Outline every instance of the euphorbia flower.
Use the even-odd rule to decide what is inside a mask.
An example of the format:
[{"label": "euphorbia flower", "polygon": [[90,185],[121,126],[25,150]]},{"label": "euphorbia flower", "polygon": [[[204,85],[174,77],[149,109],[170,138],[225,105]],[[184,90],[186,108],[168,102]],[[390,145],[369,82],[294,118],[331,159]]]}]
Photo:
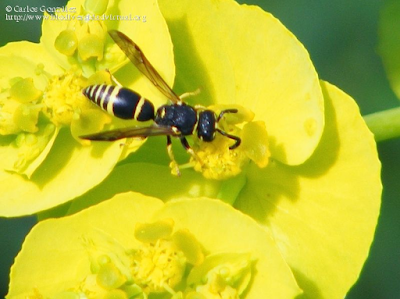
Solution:
[{"label": "euphorbia flower", "polygon": [[[249,148],[265,148],[254,153],[255,159],[249,160],[251,149],[239,164],[233,159],[235,151],[226,153],[220,142],[227,141],[222,136],[210,144],[194,141],[194,149],[206,162],[205,167],[193,161],[188,166],[221,180],[210,180],[190,169],[183,169],[181,179],[171,176],[164,147],[166,142],[157,138],[150,139],[137,151],[115,168],[107,180],[72,203],[70,213],[108,198],[119,192],[133,190],[158,197],[165,201],[182,197],[197,197],[205,196],[229,202],[258,221],[272,238],[291,270],[298,285],[307,297],[320,298],[327,297],[342,298],[356,279],[367,256],[378,216],[381,188],[379,176],[380,167],[374,141],[351,98],[330,84],[319,81],[317,75],[306,51],[291,33],[271,15],[254,6],[241,6],[230,0],[213,1],[209,0],[193,1],[186,0],[168,1],[161,0],[160,6],[172,37],[177,74],[174,90],[179,94],[200,88],[201,94],[186,100],[191,104],[200,104],[218,109],[238,105],[254,114],[254,122],[248,122],[249,127],[238,127],[245,146],[238,148],[239,154]],[[117,72],[122,83],[129,83],[133,66],[128,66]],[[64,49],[64,54],[59,54],[61,64],[69,61],[63,56],[70,51],[69,43],[60,42],[59,49]],[[104,267],[114,273],[121,273],[120,268],[104,259]],[[178,161],[187,161],[187,154],[178,148],[175,152]],[[117,275],[113,289],[125,283],[126,278]],[[137,38],[124,31],[141,46],[147,56],[151,55]],[[233,233],[238,228],[233,220],[226,233]],[[147,35],[143,42],[154,43],[153,35]],[[142,91],[155,89],[150,83]],[[268,141],[258,145],[259,136]],[[106,155],[99,155],[97,162],[106,159]],[[284,278],[285,283],[293,290],[291,282]],[[281,293],[277,290],[270,297],[276,297]],[[90,66],[84,65],[83,72],[90,70]],[[71,31],[60,38],[70,38]],[[141,82],[148,81],[139,74]],[[28,122],[27,128],[34,127]],[[29,80],[23,83],[29,85]]]},{"label": "euphorbia flower", "polygon": [[[121,191],[135,190],[167,201],[178,196],[207,196],[229,202],[258,221],[266,230],[272,233],[281,253],[291,268],[298,283],[308,297],[319,298],[342,298],[357,279],[372,241],[379,211],[381,190],[379,161],[374,140],[352,99],[336,87],[318,80],[308,56],[301,44],[272,16],[255,7],[238,5],[231,1],[178,1],[160,1],[161,10],[166,18],[172,37],[177,68],[176,90],[194,90],[201,81],[202,92],[198,97],[203,105],[239,104],[255,113],[254,119],[263,121],[269,140],[271,156],[267,167],[261,168],[251,162],[244,166],[240,175],[223,181],[208,180],[191,171],[185,171],[179,180],[169,176],[169,169],[162,157],[156,164],[147,157],[161,144],[155,139],[149,140],[140,150],[114,169],[109,178],[70,206],[70,213]],[[322,109],[321,88],[325,104]]]},{"label": "euphorbia flower", "polygon": [[[40,43],[20,42],[10,43],[0,49],[1,75],[0,113],[1,163],[0,177],[2,198],[0,206],[0,214],[4,216],[13,216],[33,213],[56,206],[82,194],[103,180],[118,161],[137,148],[144,141],[133,141],[127,149],[118,143],[95,143],[90,145],[79,138],[83,134],[116,126],[132,125],[132,122],[118,122],[94,105],[82,95],[82,89],[92,83],[110,83],[110,76],[105,70],[125,72],[132,72],[123,83],[138,90],[145,96],[160,104],[165,100],[157,91],[150,88],[151,84],[141,78],[134,82],[136,75],[133,66],[124,66],[125,56],[107,35],[107,29],[118,29],[135,37],[167,82],[171,83],[174,76],[174,68],[172,54],[172,47],[166,24],[155,1],[130,1],[124,0],[112,1],[70,0],[65,12],[58,12],[55,18],[47,15],[42,27],[43,34]],[[144,16],[143,20],[127,20],[113,21],[111,17]],[[158,45],[163,51],[154,46],[153,40],[157,40]],[[99,20],[90,20],[97,16]]]},{"label": "euphorbia flower", "polygon": [[160,200],[135,193],[126,193],[74,215],[58,219],[45,220],[34,227],[27,237],[22,249],[11,271],[11,280],[8,298],[145,298],[149,295],[164,295],[163,298],[237,298],[245,296],[249,298],[292,298],[301,293],[289,268],[282,258],[270,234],[264,230],[251,218],[242,214],[228,205],[212,199],[182,199],[165,204]]},{"label": "euphorbia flower", "polygon": [[[133,124],[112,119],[80,94],[83,87],[96,83],[111,83],[110,78],[105,69],[109,69],[123,84],[136,90],[159,106],[166,101],[143,75],[139,74],[138,80],[134,81],[137,70],[130,64],[123,67],[125,57],[118,47],[107,38],[107,30],[115,28],[133,37],[163,77],[170,85],[174,74],[170,42],[166,26],[156,6],[142,0],[131,5],[128,1],[102,1],[96,4],[92,1],[74,0],[69,2],[66,12],[59,12],[56,16],[57,21],[49,17],[43,22],[43,33],[40,44],[22,42],[9,44],[1,49],[0,55],[7,69],[13,64],[14,72],[3,72],[8,75],[2,80],[2,126],[0,130],[4,140],[1,150],[5,157],[0,175],[4,184],[1,214],[7,216],[27,214],[53,207],[80,195],[103,180],[117,162],[138,148],[144,142],[140,139],[123,146],[118,142],[112,144],[96,143],[91,144],[78,138],[84,134]],[[255,81],[248,81],[246,73],[236,72],[237,78],[226,77],[214,68],[225,69],[232,63],[240,65],[243,61],[231,61],[211,53],[205,54],[207,69],[196,68],[197,75],[189,77],[184,86],[177,83],[177,89],[195,90],[200,87],[202,93],[194,99],[205,106],[214,102],[213,108],[218,112],[225,106],[237,108],[240,112],[222,121],[227,127],[242,138],[242,145],[236,150],[229,150],[229,139],[219,135],[213,143],[198,142],[194,140],[193,146],[198,158],[188,164],[207,178],[224,179],[238,175],[252,161],[260,167],[267,167],[270,157],[279,159],[289,164],[299,164],[309,157],[318,142],[323,126],[322,98],[315,72],[304,49],[280,24],[264,36],[282,33],[281,45],[295,44],[284,54],[295,57],[290,62],[290,69],[273,61],[258,63],[266,60],[256,52],[246,54],[245,49],[238,49],[244,56],[252,57],[251,74],[261,70],[269,72],[278,66],[279,72],[275,73],[274,80],[286,77],[297,77],[293,88],[268,88],[272,102],[258,101],[258,96],[264,93],[266,77],[260,77]],[[125,21],[114,22],[107,18],[94,18],[94,16],[118,16],[135,13],[146,16],[146,23],[137,22],[133,27]],[[295,107],[295,116],[287,112],[285,122],[275,116],[277,111],[282,111],[288,106]],[[177,42],[176,49],[178,66],[186,57],[189,44],[185,45],[185,54]],[[194,67],[202,60],[193,53],[191,60]],[[271,47],[271,52],[261,54],[274,56],[281,47]],[[156,51],[153,40],[163,47],[163,51]],[[214,44],[219,37],[209,35],[210,44]],[[233,125],[244,121],[249,122],[240,128]],[[258,111],[254,122],[250,123],[254,111]],[[293,121],[301,121],[302,127],[294,126]],[[158,155],[165,154],[165,149],[160,146]]]}]

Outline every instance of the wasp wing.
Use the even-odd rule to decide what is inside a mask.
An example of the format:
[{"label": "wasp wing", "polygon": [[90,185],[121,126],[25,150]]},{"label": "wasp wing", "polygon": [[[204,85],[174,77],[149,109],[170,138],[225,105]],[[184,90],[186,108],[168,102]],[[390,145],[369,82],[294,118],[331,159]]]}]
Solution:
[{"label": "wasp wing", "polygon": [[142,137],[144,138],[150,136],[163,136],[167,135],[174,136],[180,136],[170,127],[165,127],[153,125],[148,127],[129,127],[106,131],[88,135],[80,136],[80,138],[89,140],[100,141],[113,141],[125,138],[136,137]]},{"label": "wasp wing", "polygon": [[116,30],[110,30],[109,34],[111,37],[135,66],[157,87],[160,91],[174,103],[178,103],[182,101],[174,92],[164,80],[156,70],[147,59],[137,44],[136,44],[128,37],[124,34]]}]

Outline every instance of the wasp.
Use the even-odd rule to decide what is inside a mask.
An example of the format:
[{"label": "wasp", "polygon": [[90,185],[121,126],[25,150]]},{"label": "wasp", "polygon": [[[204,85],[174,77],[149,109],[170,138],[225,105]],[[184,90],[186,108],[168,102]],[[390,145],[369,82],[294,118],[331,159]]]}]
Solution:
[{"label": "wasp", "polygon": [[222,135],[235,141],[229,148],[233,150],[240,145],[241,139],[220,129],[218,123],[226,113],[238,113],[237,109],[224,109],[217,115],[214,111],[198,106],[191,106],[182,101],[183,96],[179,97],[169,86],[148,60],[137,44],[124,34],[115,30],[110,30],[109,35],[141,73],[145,75],[158,89],[164,95],[169,99],[170,103],[161,106],[155,111],[154,105],[135,91],[119,86],[101,84],[88,86],[83,90],[83,94],[91,101],[110,114],[123,119],[134,119],[141,122],[153,120],[153,124],[146,127],[127,127],[83,136],[79,138],[98,141],[113,141],[124,138],[136,137],[167,136],[167,149],[170,159],[176,167],[177,175],[181,174],[173,156],[171,137],[179,138],[182,145],[186,151],[194,157],[197,157],[185,137],[197,133],[198,138],[206,142],[212,142],[215,138],[217,132]]}]

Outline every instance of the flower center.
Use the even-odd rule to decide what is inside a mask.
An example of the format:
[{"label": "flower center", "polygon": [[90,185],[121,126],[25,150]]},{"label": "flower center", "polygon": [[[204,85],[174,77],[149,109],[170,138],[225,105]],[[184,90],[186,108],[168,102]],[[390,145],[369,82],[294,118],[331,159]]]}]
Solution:
[{"label": "flower center", "polygon": [[[0,161],[1,168],[30,177],[46,156],[46,148],[50,147],[56,136],[57,128],[64,126],[70,126],[72,135],[77,141],[81,142],[80,136],[90,131],[102,130],[105,124],[111,122],[111,117],[96,107],[82,95],[82,89],[88,85],[91,79],[95,83],[99,80],[106,83],[108,73],[102,72],[97,72],[87,81],[75,67],[60,76],[55,76],[48,78],[49,74],[44,74],[48,83],[43,91],[36,88],[34,78],[13,78],[8,83],[10,87],[4,89],[0,94],[0,135],[9,135],[8,141],[10,145],[7,152],[8,158]],[[42,74],[43,65],[37,65],[38,75]]]},{"label": "flower center", "polygon": [[154,244],[146,244],[132,253],[132,275],[135,282],[142,287],[145,293],[162,292],[167,289],[174,288],[182,279],[186,265],[186,260],[183,252],[176,249],[173,242],[165,240],[160,240]]},{"label": "flower center", "polygon": [[224,179],[238,175],[241,171],[243,166],[248,162],[247,156],[239,149],[230,150],[229,147],[232,141],[223,136],[219,136],[217,135],[213,142],[201,142],[196,145],[194,149],[199,159],[192,158],[191,161],[194,165],[195,170],[202,173],[206,178],[215,179]]},{"label": "flower center", "polygon": [[82,110],[90,108],[90,102],[82,95],[82,90],[86,85],[86,80],[81,76],[79,71],[72,69],[61,76],[56,76],[52,77],[45,91],[42,102],[44,106],[43,110],[44,114],[48,117],[51,122],[58,126],[61,125],[70,125],[74,117],[78,117]]},{"label": "flower center", "polygon": [[[182,229],[174,230],[174,223],[170,218],[151,223],[137,224],[134,235],[140,245],[134,248],[126,250],[113,238],[102,233],[97,236],[95,232],[91,238],[83,238],[84,244],[89,254],[91,272],[81,279],[79,284],[59,293],[57,298],[110,298],[146,298],[158,294],[165,298],[238,298],[244,291],[251,280],[252,261],[249,253],[221,253],[205,256],[201,245],[189,231]],[[36,289],[37,296],[42,295]]]},{"label": "flower center", "polygon": [[[241,173],[242,169],[247,165],[250,160],[257,164],[260,168],[267,166],[269,160],[270,154],[268,147],[268,137],[264,122],[259,121],[252,121],[254,114],[243,107],[237,105],[233,107],[239,111],[236,113],[225,114],[223,118],[218,121],[218,128],[230,135],[240,137],[241,141],[240,145],[234,149],[230,149],[234,142],[231,138],[218,133],[216,133],[215,139],[211,142],[204,142],[197,139],[193,147],[197,157],[192,157],[190,162],[196,171],[201,172],[207,178],[221,180],[236,176]],[[222,110],[227,107],[216,107],[215,111]]]}]

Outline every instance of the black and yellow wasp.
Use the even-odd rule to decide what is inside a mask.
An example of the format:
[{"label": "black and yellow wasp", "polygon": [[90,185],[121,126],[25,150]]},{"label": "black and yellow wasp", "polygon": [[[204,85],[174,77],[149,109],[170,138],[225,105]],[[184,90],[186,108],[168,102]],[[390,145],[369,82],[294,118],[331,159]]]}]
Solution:
[{"label": "black and yellow wasp", "polygon": [[127,88],[105,84],[88,86],[83,90],[83,94],[91,101],[110,114],[123,119],[134,119],[138,121],[146,121],[153,120],[154,122],[151,126],[143,127],[127,127],[79,137],[90,140],[105,141],[113,141],[124,138],[133,137],[144,137],[165,135],[167,138],[167,145],[168,153],[172,161],[175,162],[173,156],[171,148],[171,136],[179,138],[186,151],[195,157],[195,154],[184,136],[192,135],[196,131],[198,138],[206,142],[212,142],[215,138],[216,132],[236,142],[228,148],[233,150],[240,145],[241,141],[239,137],[229,134],[217,127],[222,116],[227,113],[238,113],[237,109],[229,109],[223,110],[217,115],[214,111],[203,108],[193,107],[184,103],[167,84],[147,59],[139,47],[129,38],[124,34],[116,30],[112,30],[108,33],[130,60],[171,102],[158,108],[156,112],[152,103],[134,91]]}]

